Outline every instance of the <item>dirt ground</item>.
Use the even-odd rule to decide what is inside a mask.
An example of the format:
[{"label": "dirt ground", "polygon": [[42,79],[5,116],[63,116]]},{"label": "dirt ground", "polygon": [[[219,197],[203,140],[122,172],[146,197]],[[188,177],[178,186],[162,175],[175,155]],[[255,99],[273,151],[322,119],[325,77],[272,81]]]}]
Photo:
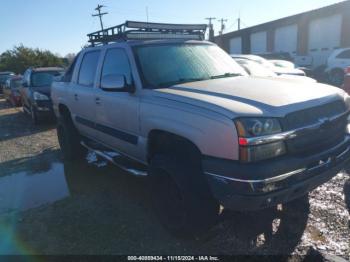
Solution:
[{"label": "dirt ground", "polygon": [[31,123],[30,118],[23,113],[21,109],[12,109],[7,106],[4,100],[0,101],[0,254],[48,254],[52,255],[111,254],[135,255],[168,254],[202,254],[221,255],[244,254],[278,254],[287,256],[294,255],[316,254],[323,257],[327,254],[350,260],[350,176],[345,173],[340,174],[302,199],[270,210],[246,213],[224,211],[219,223],[204,236],[194,240],[182,240],[174,238],[165,231],[153,213],[149,199],[147,178],[139,178],[131,176],[118,169],[90,156],[88,161],[71,164],[64,163],[61,159],[54,123],[49,123],[35,128]]}]

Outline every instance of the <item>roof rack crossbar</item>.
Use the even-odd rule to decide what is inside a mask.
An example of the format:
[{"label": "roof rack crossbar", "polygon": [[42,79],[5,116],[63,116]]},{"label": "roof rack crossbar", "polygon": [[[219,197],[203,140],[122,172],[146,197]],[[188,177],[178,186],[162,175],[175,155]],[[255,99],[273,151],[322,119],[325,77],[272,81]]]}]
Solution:
[{"label": "roof rack crossbar", "polygon": [[126,23],[88,34],[89,41],[92,46],[99,45],[107,44],[113,42],[132,40],[140,40],[173,39],[204,40],[205,34],[207,28],[207,24],[174,24],[154,23],[142,22],[130,21],[126,21]]}]

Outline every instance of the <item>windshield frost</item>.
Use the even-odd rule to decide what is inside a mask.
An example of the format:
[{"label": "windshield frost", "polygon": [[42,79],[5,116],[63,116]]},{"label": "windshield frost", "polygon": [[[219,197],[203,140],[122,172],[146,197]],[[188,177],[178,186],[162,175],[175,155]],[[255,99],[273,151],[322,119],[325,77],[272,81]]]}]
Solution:
[{"label": "windshield frost", "polygon": [[145,46],[136,48],[136,52],[145,84],[151,88],[158,88],[167,87],[181,83],[205,80],[216,78],[237,76],[242,75],[246,76],[245,72],[231,57],[218,47],[213,45],[205,45],[184,44],[180,45],[167,45]]}]

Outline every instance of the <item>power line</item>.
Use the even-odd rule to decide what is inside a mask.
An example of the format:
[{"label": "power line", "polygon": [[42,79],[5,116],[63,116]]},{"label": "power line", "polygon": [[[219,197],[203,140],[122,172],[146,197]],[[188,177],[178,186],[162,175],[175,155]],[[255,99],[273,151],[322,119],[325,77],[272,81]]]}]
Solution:
[{"label": "power line", "polygon": [[99,14],[94,14],[91,16],[95,17],[99,17],[100,21],[100,23],[102,31],[104,30],[104,28],[102,18],[103,16],[108,14],[107,12],[101,13],[101,9],[104,7],[107,7],[103,5],[98,5],[95,9],[98,13]]}]

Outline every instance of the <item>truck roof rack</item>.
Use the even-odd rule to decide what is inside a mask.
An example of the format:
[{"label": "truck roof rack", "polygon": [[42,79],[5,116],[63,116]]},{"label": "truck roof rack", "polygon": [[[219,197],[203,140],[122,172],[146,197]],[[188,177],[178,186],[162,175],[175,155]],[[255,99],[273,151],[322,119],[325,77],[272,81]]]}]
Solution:
[{"label": "truck roof rack", "polygon": [[174,24],[156,23],[142,22],[130,21],[126,21],[125,23],[120,25],[109,28],[99,31],[88,34],[89,42],[92,46],[99,45],[103,45],[115,42],[131,40],[147,40],[170,39],[202,40],[204,40],[207,27],[207,24]]}]

